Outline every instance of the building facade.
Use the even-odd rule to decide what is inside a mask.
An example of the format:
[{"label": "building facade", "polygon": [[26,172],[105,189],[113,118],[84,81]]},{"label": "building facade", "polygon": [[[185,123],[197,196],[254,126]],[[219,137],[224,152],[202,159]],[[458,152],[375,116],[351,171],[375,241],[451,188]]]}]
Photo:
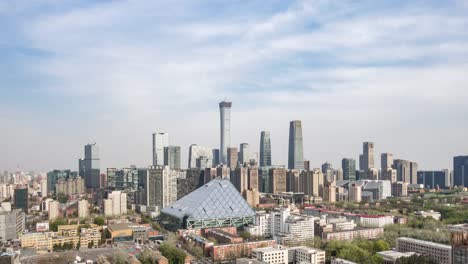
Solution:
[{"label": "building facade", "polygon": [[169,167],[170,169],[179,170],[181,169],[181,150],[180,146],[168,146],[164,148],[164,165]]},{"label": "building facade", "polygon": [[260,142],[260,167],[264,167],[271,166],[272,164],[272,154],[271,143],[270,132],[268,131],[261,131]]},{"label": "building facade", "polygon": [[414,252],[418,254],[424,255],[429,257],[436,262],[442,264],[452,264],[452,246],[421,240],[405,237],[401,237],[397,239],[397,251],[402,252]]},{"label": "building facade", "polygon": [[368,170],[372,168],[375,168],[374,159],[374,143],[372,142],[364,142],[363,145],[363,170],[367,171]]},{"label": "building facade", "polygon": [[238,162],[239,162],[243,165],[245,165],[249,163],[250,161],[250,151],[249,144],[247,143],[241,143],[240,145],[238,158]]},{"label": "building facade", "polygon": [[231,168],[233,170],[237,167],[238,161],[238,149],[234,147],[228,147],[227,150],[227,167]]},{"label": "building facade", "polygon": [[468,187],[468,156],[457,156],[453,158],[453,185],[455,186],[459,186]]},{"label": "building facade", "polygon": [[289,133],[289,140],[288,163],[288,169],[304,169],[303,145],[303,141],[302,124],[300,120],[295,120],[290,122]]},{"label": "building facade", "polygon": [[193,144],[189,146],[189,155],[188,168],[202,168],[198,166],[197,165],[197,159],[204,157],[205,160],[209,160],[211,161],[209,166],[206,167],[211,167],[213,163],[214,164],[216,165],[215,161],[213,159],[213,150],[210,148]]},{"label": "building facade", "polygon": [[231,123],[231,112],[232,102],[223,101],[219,103],[220,113],[220,155],[219,162],[223,164],[227,164],[227,148],[231,147],[230,139],[231,127],[230,129]]},{"label": "building facade", "polygon": [[167,133],[153,133],[152,135],[152,139],[153,159],[153,166],[163,166],[164,164],[164,148],[168,146],[169,146],[169,134]]},{"label": "building facade", "polygon": [[94,144],[89,144],[85,145],[84,150],[85,153],[84,158],[79,160],[79,175],[84,179],[86,188],[100,188],[100,167],[99,148],[96,143],[92,143]]}]

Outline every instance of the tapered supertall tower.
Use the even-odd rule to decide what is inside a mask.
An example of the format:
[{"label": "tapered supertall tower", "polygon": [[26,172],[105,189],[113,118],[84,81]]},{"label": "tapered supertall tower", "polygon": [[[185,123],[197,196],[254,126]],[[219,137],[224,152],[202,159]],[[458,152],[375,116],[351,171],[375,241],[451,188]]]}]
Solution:
[{"label": "tapered supertall tower", "polygon": [[232,102],[223,101],[219,103],[220,113],[220,149],[219,154],[220,152],[220,157],[219,162],[225,164],[227,163],[227,150],[230,146],[230,130],[231,110]]},{"label": "tapered supertall tower", "polygon": [[288,169],[304,169],[303,146],[302,125],[300,120],[295,120],[290,122],[289,137],[289,142],[288,165]]}]

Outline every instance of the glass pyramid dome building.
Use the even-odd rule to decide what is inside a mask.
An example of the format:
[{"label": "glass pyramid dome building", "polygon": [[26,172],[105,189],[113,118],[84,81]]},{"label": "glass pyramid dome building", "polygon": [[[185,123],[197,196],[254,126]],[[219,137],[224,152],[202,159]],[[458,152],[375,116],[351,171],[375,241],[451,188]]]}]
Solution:
[{"label": "glass pyramid dome building", "polygon": [[160,220],[167,229],[185,229],[234,226],[240,226],[253,223],[255,213],[238,191],[229,180],[219,178],[213,180],[177,201],[170,206],[161,210]]}]

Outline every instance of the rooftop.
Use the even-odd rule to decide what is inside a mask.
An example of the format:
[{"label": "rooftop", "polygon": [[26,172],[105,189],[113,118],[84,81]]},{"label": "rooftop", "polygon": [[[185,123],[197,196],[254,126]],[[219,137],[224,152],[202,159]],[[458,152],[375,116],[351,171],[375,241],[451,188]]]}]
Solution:
[{"label": "rooftop", "polygon": [[405,241],[413,243],[421,244],[434,247],[439,247],[452,250],[451,249],[453,248],[450,245],[442,244],[428,241],[422,240],[406,237],[401,237],[396,241]]},{"label": "rooftop", "polygon": [[216,219],[242,217],[251,217],[255,216],[255,213],[238,191],[229,180],[223,179],[214,179],[191,193],[185,196],[168,207],[164,208],[161,212],[181,219],[188,216],[187,221],[195,220]]},{"label": "rooftop", "polygon": [[392,250],[387,251],[377,252],[377,253],[385,259],[396,260],[399,258],[404,257],[409,257],[417,253],[413,252],[400,252]]}]

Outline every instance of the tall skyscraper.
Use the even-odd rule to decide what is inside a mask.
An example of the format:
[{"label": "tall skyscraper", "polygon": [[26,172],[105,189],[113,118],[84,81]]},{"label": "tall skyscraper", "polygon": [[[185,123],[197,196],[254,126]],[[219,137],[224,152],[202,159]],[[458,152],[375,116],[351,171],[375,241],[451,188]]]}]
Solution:
[{"label": "tall skyscraper", "polygon": [[367,171],[368,170],[372,168],[375,168],[374,161],[374,143],[372,142],[364,142],[363,145],[363,162],[364,167],[363,169]]},{"label": "tall skyscraper", "polygon": [[361,154],[359,156],[359,169],[360,171],[364,171],[364,166],[365,168],[364,161],[364,156],[365,155]]},{"label": "tall skyscraper", "polygon": [[353,181],[356,180],[356,161],[353,159],[347,158],[343,158],[342,160],[343,178],[345,180],[349,180]]},{"label": "tall skyscraper", "polygon": [[288,164],[288,169],[304,169],[303,146],[302,125],[300,120],[290,121],[289,137],[289,141]]},{"label": "tall skyscraper", "polygon": [[410,162],[406,160],[399,159],[395,159],[393,163],[393,167],[396,171],[397,169],[397,181],[402,181],[407,183],[411,183],[411,179]]},{"label": "tall skyscraper", "polygon": [[219,103],[220,113],[220,159],[219,161],[224,164],[226,164],[227,160],[227,150],[230,146],[230,131],[231,111],[232,103],[230,102],[223,101]]},{"label": "tall skyscraper", "polygon": [[389,153],[382,153],[381,156],[381,168],[383,172],[384,170],[392,167],[393,163],[393,154]]},{"label": "tall skyscraper", "polygon": [[168,146],[169,146],[169,137],[168,133],[153,133],[152,137],[153,149],[153,166],[163,166],[164,164],[164,148]]},{"label": "tall skyscraper", "polygon": [[215,166],[220,164],[220,150],[218,149],[213,149],[212,152],[212,165]]},{"label": "tall skyscraper", "polygon": [[417,184],[417,177],[418,167],[418,163],[414,162],[410,162],[410,184]]},{"label": "tall skyscraper", "polygon": [[180,146],[168,146],[164,148],[164,164],[165,166],[169,166],[170,169],[180,170],[181,168],[181,150]]},{"label": "tall skyscraper", "polygon": [[332,164],[327,161],[326,163],[325,161],[325,163],[321,165],[321,169],[323,174],[326,174],[328,170],[333,170]]},{"label": "tall skyscraper", "polygon": [[241,145],[240,143],[239,156],[239,162],[243,165],[250,162],[249,144],[247,143],[242,143]]},{"label": "tall skyscraper", "polygon": [[22,209],[27,213],[28,212],[29,202],[28,200],[29,196],[28,192],[28,188],[27,187],[25,188],[18,188],[14,190],[14,204],[15,208]]},{"label": "tall skyscraper", "polygon": [[203,160],[209,159],[210,163],[210,165],[213,161],[213,150],[210,148],[193,144],[189,147],[189,155],[188,168],[195,168],[197,167],[196,163],[198,158],[203,157]]},{"label": "tall skyscraper", "polygon": [[227,167],[231,168],[233,170],[237,167],[238,159],[238,149],[233,147],[229,147],[227,150]]},{"label": "tall skyscraper", "polygon": [[468,187],[468,156],[457,156],[453,158],[453,185],[456,186],[461,186]]},{"label": "tall skyscraper", "polygon": [[269,131],[261,131],[260,144],[260,167],[262,167],[271,166],[272,162],[271,144],[270,133]]},{"label": "tall skyscraper", "polygon": [[84,159],[79,159],[79,175],[85,179],[85,184],[86,188],[100,188],[100,166],[99,151],[99,147],[94,143],[85,145],[84,149],[85,151],[85,155]]}]

